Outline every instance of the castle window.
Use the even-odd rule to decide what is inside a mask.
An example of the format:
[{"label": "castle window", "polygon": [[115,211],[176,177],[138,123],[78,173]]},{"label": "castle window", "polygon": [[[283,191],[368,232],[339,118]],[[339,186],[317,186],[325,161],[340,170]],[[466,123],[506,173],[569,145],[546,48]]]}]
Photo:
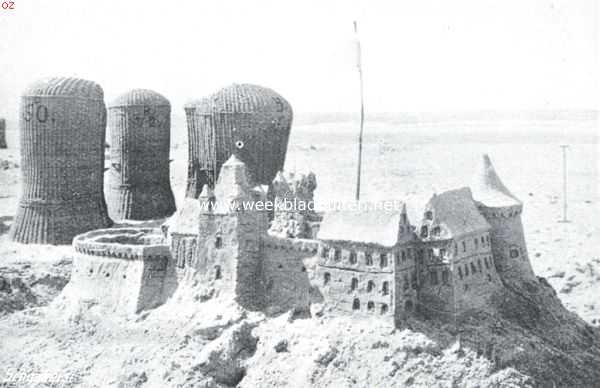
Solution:
[{"label": "castle window", "polygon": [[351,264],[355,264],[357,261],[357,255],[355,251],[351,251],[349,256],[349,260]]},{"label": "castle window", "polygon": [[488,258],[487,256],[485,257],[484,258],[484,262],[486,269],[489,269],[489,265]]},{"label": "castle window", "polygon": [[411,277],[411,286],[413,289],[417,289],[417,275],[415,271],[413,271]]},{"label": "castle window", "polygon": [[433,219],[433,215],[432,211],[429,211],[425,212],[424,216],[426,220],[431,220]]},{"label": "castle window", "polygon": [[367,286],[367,292],[372,292],[372,291],[375,287],[375,283],[371,280],[369,280]]},{"label": "castle window", "polygon": [[410,286],[409,281],[408,275],[406,274],[405,273],[404,278],[403,289],[406,290],[408,290]]},{"label": "castle window", "polygon": [[482,265],[481,260],[479,257],[477,264],[478,264],[478,268],[479,272],[482,272]]},{"label": "castle window", "polygon": [[218,249],[222,248],[223,244],[222,237],[220,234],[217,234],[215,238],[215,248]]},{"label": "castle window", "polygon": [[466,246],[466,241],[462,241],[462,246],[463,252],[466,252],[467,247]]},{"label": "castle window", "polygon": [[215,280],[221,279],[222,275],[221,272],[221,267],[219,265],[215,265],[214,270],[214,276]]},{"label": "castle window", "polygon": [[479,248],[478,247],[479,240],[476,238],[475,237],[474,242],[475,249]]},{"label": "castle window", "polygon": [[487,278],[489,282],[492,282],[492,279],[490,274],[487,274]]},{"label": "castle window", "polygon": [[485,241],[484,236],[481,236],[481,243],[484,244],[485,244]]},{"label": "castle window", "polygon": [[388,311],[388,305],[386,304],[382,304],[381,307],[381,313],[382,315],[387,313]]},{"label": "castle window", "polygon": [[323,284],[326,285],[330,282],[331,277],[330,273],[327,272],[325,273],[324,274]]},{"label": "castle window", "polygon": [[360,301],[357,297],[356,299],[354,299],[352,308],[354,309],[352,310],[360,310]]},{"label": "castle window", "polygon": [[431,260],[433,257],[433,249],[429,248],[431,249],[428,249],[428,258]]},{"label": "castle window", "polygon": [[458,271],[459,277],[462,281],[463,275],[461,267],[458,267]]},{"label": "castle window", "polygon": [[421,228],[421,232],[420,234],[421,238],[427,238],[428,236],[428,227],[425,225],[424,224]]},{"label": "castle window", "polygon": [[510,250],[510,258],[515,258],[519,257],[519,250],[515,247],[511,247]]},{"label": "castle window", "polygon": [[448,285],[449,283],[449,271],[446,269],[445,268],[442,272],[442,280],[443,284]]},{"label": "castle window", "polygon": [[489,245],[490,240],[489,239],[489,235],[486,235],[486,240]]},{"label": "castle window", "polygon": [[424,257],[424,251],[425,250],[422,249],[418,250],[418,263],[422,265],[423,265]]},{"label": "castle window", "polygon": [[334,260],[336,261],[340,261],[341,259],[341,250],[337,248],[334,251]]},{"label": "castle window", "polygon": [[477,271],[475,264],[472,261],[470,264],[471,268],[471,271],[474,275]]},{"label": "castle window", "polygon": [[406,253],[403,249],[401,252],[402,261],[404,261],[402,262],[406,261]]},{"label": "castle window", "polygon": [[411,300],[407,300],[405,303],[405,311],[410,312],[412,311],[413,307],[413,302]]},{"label": "castle window", "polygon": [[384,281],[382,285],[382,291],[383,295],[388,295],[389,293],[389,283],[386,281]]},{"label": "castle window", "polygon": [[355,291],[358,287],[358,279],[356,278],[352,278],[351,283],[351,290]]},{"label": "castle window", "polygon": [[412,248],[408,248],[407,251],[407,256],[410,258],[412,258],[413,254]]},{"label": "castle window", "polygon": [[369,311],[373,311],[375,306],[374,303],[375,302],[369,301],[367,304],[367,310]]},{"label": "castle window", "polygon": [[381,254],[380,255],[380,267],[383,268],[388,266],[388,258],[387,254],[383,253]]},{"label": "castle window", "polygon": [[446,256],[446,249],[442,248],[441,248],[439,252],[440,257],[443,258]]},{"label": "castle window", "polygon": [[400,260],[399,259],[399,254],[400,253],[396,252],[394,254],[394,260],[396,265],[399,265]]},{"label": "castle window", "polygon": [[328,249],[325,247],[321,247],[321,257],[323,258],[327,258],[328,256]]},{"label": "castle window", "polygon": [[372,253],[368,252],[366,252],[365,255],[365,261],[366,265],[370,266],[373,265]]},{"label": "castle window", "polygon": [[430,273],[430,281],[432,285],[437,285],[438,283],[438,278],[437,271],[435,270],[431,270]]},{"label": "castle window", "polygon": [[469,269],[467,264],[464,264],[465,276],[469,276]]},{"label": "castle window", "polygon": [[441,228],[438,226],[437,226],[432,229],[432,235],[435,236],[439,236],[441,232]]}]

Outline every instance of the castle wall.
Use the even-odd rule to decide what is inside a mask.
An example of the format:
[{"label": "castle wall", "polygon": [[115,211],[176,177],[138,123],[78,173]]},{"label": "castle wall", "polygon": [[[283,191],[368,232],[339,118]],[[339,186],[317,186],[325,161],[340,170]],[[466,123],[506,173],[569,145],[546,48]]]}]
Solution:
[{"label": "castle wall", "polygon": [[452,260],[452,272],[456,309],[456,313],[460,313],[470,309],[485,308],[489,302],[489,298],[495,290],[502,286],[501,282],[495,267],[491,244],[491,239],[488,233],[477,234],[464,236],[456,242]]},{"label": "castle wall", "polygon": [[515,281],[530,280],[537,281],[530,262],[527,249],[521,218],[522,206],[515,206],[503,209],[496,209],[480,206],[480,210],[488,222],[492,227],[490,234],[493,254],[497,270],[505,281]]},{"label": "castle wall", "polygon": [[70,285],[80,300],[91,300],[100,305],[108,311],[126,314],[134,313],[155,307],[165,300],[162,293],[168,259],[167,257],[156,257],[150,261],[99,256],[76,252],[73,262],[73,267]]},{"label": "castle wall", "polygon": [[325,302],[332,311],[363,316],[378,316],[394,323],[394,274],[393,270],[394,254],[394,249],[373,245],[345,242],[323,243],[319,251],[319,263],[316,270],[315,282],[323,295]]},{"label": "castle wall", "polygon": [[175,264],[175,267],[179,269],[183,269],[190,266],[196,256],[197,236],[195,235],[172,233],[170,239],[170,249],[172,253],[172,259]]},{"label": "castle wall", "polygon": [[402,321],[415,313],[418,303],[418,296],[419,280],[417,274],[417,267],[416,262],[417,252],[415,244],[408,244],[399,247],[395,252],[397,253],[394,260],[394,288],[395,294],[394,302],[395,320]]},{"label": "castle wall", "polygon": [[190,265],[195,277],[208,286],[214,287],[219,293],[231,293],[242,306],[251,309],[256,309],[263,305],[261,286],[260,244],[261,237],[264,233],[259,225],[262,221],[261,214],[240,212],[228,214],[201,214],[199,221],[199,232],[196,242],[196,249]]},{"label": "castle wall", "polygon": [[302,259],[314,256],[317,252],[318,242],[313,240],[296,240],[286,239],[270,236],[265,236],[263,241],[262,262],[262,273],[265,295],[264,305],[267,313],[275,313],[295,309],[309,311],[309,292],[310,286],[309,275]]},{"label": "castle wall", "polygon": [[453,253],[452,248],[453,244],[451,240],[439,240],[422,243],[419,247],[422,265],[419,266],[419,278],[418,309],[421,314],[427,317],[448,320],[452,319],[454,312],[454,289],[452,276],[451,263]]}]

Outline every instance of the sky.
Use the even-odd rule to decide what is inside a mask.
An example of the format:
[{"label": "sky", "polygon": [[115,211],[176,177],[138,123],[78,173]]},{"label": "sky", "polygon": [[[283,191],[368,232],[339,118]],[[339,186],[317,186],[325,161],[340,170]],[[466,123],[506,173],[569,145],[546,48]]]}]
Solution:
[{"label": "sky", "polygon": [[83,1],[79,0],[14,0],[14,10],[0,10],[0,115],[16,117],[20,92],[32,81],[45,76],[76,76],[96,81],[103,87],[107,101],[132,88],[148,88],[158,91],[171,100],[174,110],[181,109],[186,101],[204,96],[228,84],[248,82],[271,87],[290,101],[296,112],[353,112],[359,107],[359,88],[354,54],[352,21],[357,19],[362,50],[366,112],[440,112],[490,110],[561,110],[596,109],[598,98],[598,6],[595,0],[492,0],[345,1],[311,0],[294,1],[274,0]]}]

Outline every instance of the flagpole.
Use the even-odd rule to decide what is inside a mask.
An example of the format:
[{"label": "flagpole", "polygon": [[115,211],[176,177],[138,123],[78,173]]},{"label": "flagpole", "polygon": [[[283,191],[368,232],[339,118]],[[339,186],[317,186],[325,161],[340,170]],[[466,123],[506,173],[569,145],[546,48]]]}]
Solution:
[{"label": "flagpole", "polygon": [[361,172],[362,158],[362,144],[363,138],[364,116],[364,110],[363,87],[363,80],[361,64],[361,59],[360,42],[358,39],[358,34],[357,23],[358,22],[354,21],[354,29],[356,37],[357,61],[357,67],[359,75],[361,107],[360,108],[360,129],[358,143],[358,158],[357,175],[356,192],[355,196],[357,201],[361,200],[360,199]]}]

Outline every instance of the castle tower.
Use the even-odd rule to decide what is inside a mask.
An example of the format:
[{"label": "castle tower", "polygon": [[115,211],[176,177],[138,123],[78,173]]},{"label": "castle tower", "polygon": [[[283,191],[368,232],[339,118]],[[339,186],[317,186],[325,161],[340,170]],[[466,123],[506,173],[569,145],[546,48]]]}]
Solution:
[{"label": "castle tower", "polygon": [[[195,267],[207,282],[214,282],[216,288],[224,292],[232,292],[236,300],[243,306],[250,309],[259,308],[262,302],[260,298],[261,276],[260,256],[261,238],[265,231],[263,226],[264,214],[259,209],[246,207],[256,202],[257,194],[248,183],[246,165],[233,154],[223,165],[214,190],[215,207],[208,210],[201,210],[198,224],[198,247]],[[198,199],[201,205],[213,199],[206,184]]]},{"label": "castle tower", "polygon": [[315,174],[311,172],[307,174],[295,174],[291,173],[286,175],[279,171],[271,184],[271,194],[275,205],[273,221],[271,224],[270,233],[283,238],[289,237],[294,238],[313,238],[316,236],[315,225],[318,225],[320,219],[314,209],[314,191],[317,185]]},{"label": "castle tower", "polygon": [[490,234],[493,258],[498,272],[504,281],[526,280],[536,280],[528,255],[521,218],[523,204],[507,189],[498,176],[488,155],[484,154],[481,168],[474,177],[471,187],[474,199],[481,213],[492,227]]}]

